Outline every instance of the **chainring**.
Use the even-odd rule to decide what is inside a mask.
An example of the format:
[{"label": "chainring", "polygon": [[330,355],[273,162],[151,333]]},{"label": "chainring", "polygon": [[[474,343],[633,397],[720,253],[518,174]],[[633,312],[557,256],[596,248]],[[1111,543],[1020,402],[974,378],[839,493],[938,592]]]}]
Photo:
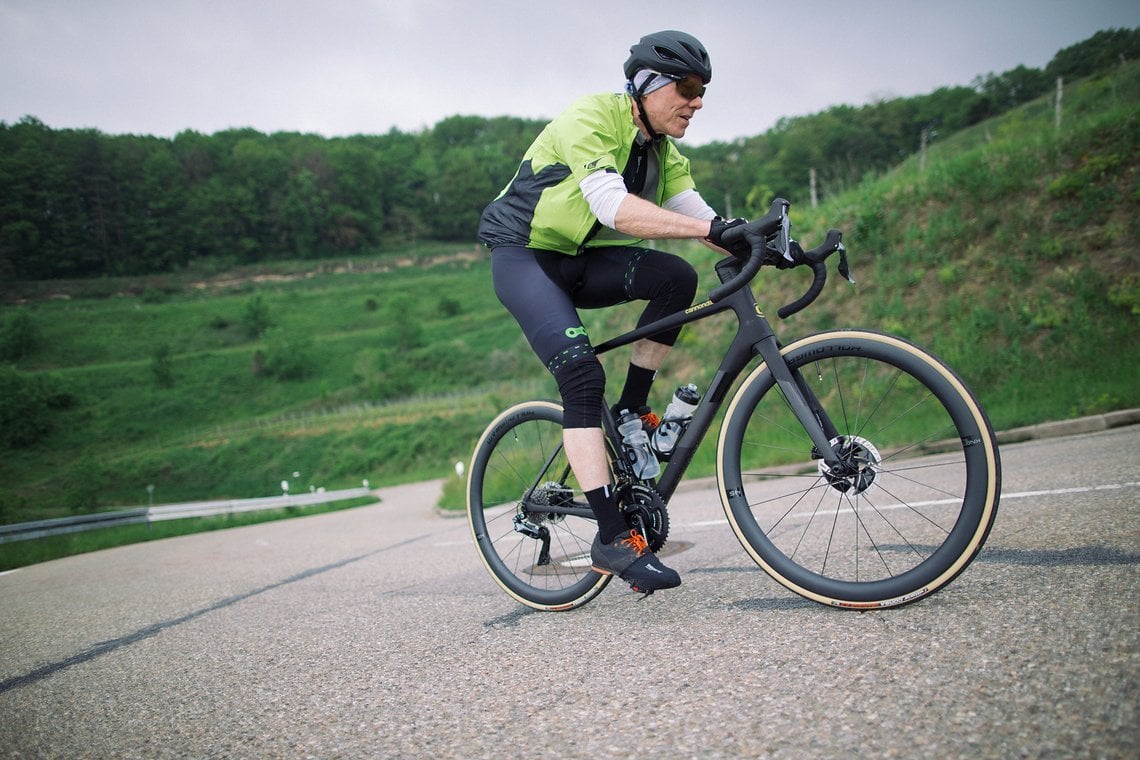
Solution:
[{"label": "chainring", "polygon": [[666,542],[669,529],[669,520],[666,504],[657,491],[651,487],[643,484],[636,484],[618,489],[618,501],[626,521],[630,526],[644,532],[650,549],[654,553],[659,552]]}]

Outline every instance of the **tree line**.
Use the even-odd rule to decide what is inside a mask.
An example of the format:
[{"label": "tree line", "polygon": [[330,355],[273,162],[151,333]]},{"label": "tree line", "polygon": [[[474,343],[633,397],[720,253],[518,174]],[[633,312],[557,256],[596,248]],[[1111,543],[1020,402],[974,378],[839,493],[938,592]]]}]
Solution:
[{"label": "tree line", "polygon": [[[306,259],[383,252],[417,239],[473,241],[481,208],[500,191],[517,167],[518,159],[545,123],[510,117],[453,116],[422,132],[326,138],[317,135],[234,129],[207,135],[187,130],[170,139],[136,135],[107,135],[93,129],[53,129],[31,116],[10,125],[0,121],[0,279],[42,279],[154,273],[176,270],[203,259],[242,264],[285,259]],[[784,119],[763,135],[684,148],[703,196],[723,213],[754,214],[776,195],[805,200],[813,169],[819,196],[833,195],[917,152],[922,140],[969,126],[1050,92],[1057,78],[1074,79],[1108,69],[1140,54],[1140,29],[1103,31],[1057,54],[1044,70],[1023,67],[978,77],[971,87],[946,87],[924,96],[886,100],[860,107],[841,105],[813,115]]]}]

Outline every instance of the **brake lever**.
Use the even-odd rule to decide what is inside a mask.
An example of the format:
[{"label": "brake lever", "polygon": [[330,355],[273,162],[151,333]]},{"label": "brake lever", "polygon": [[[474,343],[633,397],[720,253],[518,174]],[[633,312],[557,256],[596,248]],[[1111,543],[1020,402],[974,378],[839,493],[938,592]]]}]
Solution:
[{"label": "brake lever", "polygon": [[851,274],[847,254],[847,250],[844,244],[840,242],[837,249],[840,257],[838,271],[850,284],[855,285],[856,283]]},{"label": "brake lever", "polygon": [[855,281],[851,274],[846,247],[842,240],[842,232],[834,229],[828,231],[825,242],[810,251],[804,251],[805,258],[809,261],[818,262],[825,262],[828,257],[834,253],[838,252],[840,257],[838,271],[848,282],[854,285]]}]

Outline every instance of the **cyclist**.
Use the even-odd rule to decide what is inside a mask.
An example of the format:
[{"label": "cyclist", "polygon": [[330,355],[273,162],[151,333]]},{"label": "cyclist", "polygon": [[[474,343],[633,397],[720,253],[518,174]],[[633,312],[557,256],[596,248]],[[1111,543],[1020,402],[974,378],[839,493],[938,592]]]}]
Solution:
[{"label": "cyclist", "polygon": [[[599,308],[635,300],[648,301],[638,323],[643,325],[691,306],[698,280],[693,266],[680,257],[643,246],[644,239],[700,239],[720,250],[722,232],[744,220],[723,221],[697,192],[687,162],[670,138],[682,138],[702,102],[712,72],[709,55],[697,38],[680,31],[662,31],[644,36],[632,48],[624,66],[625,92],[590,95],[578,100],[546,126],[525,154],[515,176],[498,197],[484,209],[479,228],[479,239],[492,249],[492,274],[497,296],[519,324],[531,346],[557,381],[564,409],[563,438],[567,458],[597,520],[599,532],[591,551],[595,571],[618,575],[635,590],[647,593],[680,585],[680,576],[649,551],[644,537],[628,527],[614,496],[601,423],[605,374],[578,315],[577,308]],[[635,343],[617,410],[636,410],[650,429],[658,423],[647,402],[654,377],[678,337],[679,328]]]}]

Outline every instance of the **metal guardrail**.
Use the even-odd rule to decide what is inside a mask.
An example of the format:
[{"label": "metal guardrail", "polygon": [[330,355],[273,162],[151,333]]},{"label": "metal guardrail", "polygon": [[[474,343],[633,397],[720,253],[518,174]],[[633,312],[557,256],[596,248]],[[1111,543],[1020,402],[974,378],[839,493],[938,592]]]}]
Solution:
[{"label": "metal guardrail", "polygon": [[110,511],[70,517],[0,525],[0,544],[109,527],[195,517],[205,517],[295,506],[307,506],[369,496],[373,491],[365,487],[340,490],[235,500],[191,502]]}]

